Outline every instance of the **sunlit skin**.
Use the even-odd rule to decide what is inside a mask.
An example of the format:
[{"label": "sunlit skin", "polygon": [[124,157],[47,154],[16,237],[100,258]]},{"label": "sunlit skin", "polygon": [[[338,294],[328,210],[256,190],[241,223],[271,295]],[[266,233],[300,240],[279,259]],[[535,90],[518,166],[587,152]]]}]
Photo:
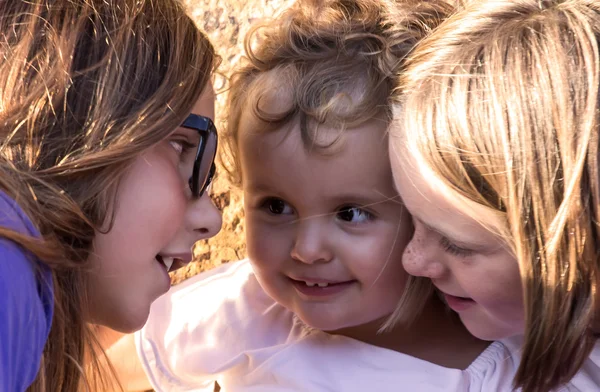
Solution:
[{"label": "sunlit skin", "polygon": [[[119,186],[112,229],[107,233],[96,232],[91,259],[92,268],[88,278],[89,293],[92,302],[90,320],[122,332],[131,332],[142,327],[147,319],[151,303],[170,288],[170,280],[164,266],[156,259],[156,255],[177,257],[185,261],[191,261],[191,248],[196,241],[214,236],[220,231],[222,221],[220,213],[213,204],[207,192],[198,200],[192,200],[188,182],[191,173],[185,164],[195,153],[198,140],[197,131],[179,127],[167,139],[149,150],[135,160],[122,179]],[[205,92],[194,106],[192,113],[214,118],[214,94],[210,88]]]},{"label": "sunlit skin", "polygon": [[[345,131],[339,144],[329,153],[312,151],[304,146],[296,122],[289,129],[263,133],[252,132],[250,127],[241,130],[240,146],[245,206],[248,253],[260,282],[269,295],[296,314],[307,324],[315,328],[330,331],[364,324],[390,314],[395,307],[402,292],[406,275],[400,262],[402,251],[411,233],[410,218],[396,198],[387,154],[386,123],[380,119],[357,128]],[[343,283],[343,289],[338,293],[325,296],[307,295],[298,290],[298,281],[313,283]],[[318,130],[323,141],[327,142],[339,135],[339,130],[322,127]]]},{"label": "sunlit skin", "polygon": [[[395,191],[388,154],[386,122],[379,118],[366,122],[360,127],[344,130],[340,141],[324,152],[305,146],[296,122],[277,130],[263,132],[259,122],[246,113],[241,123],[239,143],[246,217],[247,249],[256,276],[264,290],[279,303],[294,313],[306,324],[314,328],[349,337],[374,345],[398,351],[447,367],[466,368],[488,344],[474,339],[461,325],[450,317],[438,300],[429,301],[422,313],[409,328],[399,325],[386,333],[378,333],[380,327],[396,307],[404,290],[408,276],[401,263],[402,253],[412,234],[411,219]],[[327,144],[341,135],[339,129],[319,126],[318,143]],[[340,284],[341,288],[317,287],[316,283]]]},{"label": "sunlit skin", "polygon": [[[466,327],[476,337],[487,340],[495,340],[521,334],[524,330],[524,310],[520,274],[517,261],[506,244],[472,217],[477,216],[481,218],[491,215],[484,207],[459,200],[431,177],[427,176],[428,170],[419,166],[410,158],[410,151],[404,150],[398,142],[390,150],[395,182],[404,203],[413,217],[415,232],[403,256],[403,266],[412,275],[430,278],[436,287],[443,293],[449,306],[455,310]],[[462,213],[468,208],[471,214]]]}]

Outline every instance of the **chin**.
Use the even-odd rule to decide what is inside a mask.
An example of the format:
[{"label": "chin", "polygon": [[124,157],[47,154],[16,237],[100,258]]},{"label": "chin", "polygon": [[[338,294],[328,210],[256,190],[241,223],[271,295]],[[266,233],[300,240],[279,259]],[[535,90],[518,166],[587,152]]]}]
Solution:
[{"label": "chin", "polygon": [[104,325],[114,330],[122,333],[129,334],[137,331],[143,328],[147,321],[149,314],[149,307],[146,312],[138,312],[138,314],[132,311],[125,315],[121,315],[121,317],[117,314],[113,314],[114,317],[106,323]]},{"label": "chin", "polygon": [[347,323],[343,323],[338,320],[333,320],[329,319],[306,317],[305,315],[297,314],[297,315],[304,324],[312,328],[327,332],[330,331],[334,331],[346,328],[348,327]]},{"label": "chin", "polygon": [[466,322],[462,321],[464,325],[471,334],[477,338],[486,341],[494,341],[506,338],[514,335],[496,325],[492,323],[482,323]]}]

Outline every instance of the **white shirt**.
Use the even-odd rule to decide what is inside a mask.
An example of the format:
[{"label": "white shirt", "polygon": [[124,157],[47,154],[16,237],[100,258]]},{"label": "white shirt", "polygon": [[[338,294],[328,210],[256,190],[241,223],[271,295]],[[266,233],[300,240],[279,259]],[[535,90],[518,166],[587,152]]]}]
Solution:
[{"label": "white shirt", "polygon": [[[512,353],[519,350],[495,341],[465,370],[446,368],[394,351],[374,346],[343,336],[332,335],[307,327],[290,312],[267,296],[259,285],[247,260],[238,262],[226,264],[206,273],[198,275],[177,286],[154,303],[146,326],[136,334],[136,342],[141,362],[155,391],[213,391],[213,382],[218,380],[223,392],[255,391],[360,392],[414,391],[425,392],[451,391],[466,392],[512,391],[511,384],[519,361]],[[585,391],[600,390],[598,383],[586,384],[591,377],[584,377],[576,382]],[[600,378],[597,371],[592,377]]]},{"label": "white shirt", "polygon": [[593,391],[600,391],[600,342],[597,342],[594,347],[590,356],[576,375],[570,382],[571,390],[584,392]]}]

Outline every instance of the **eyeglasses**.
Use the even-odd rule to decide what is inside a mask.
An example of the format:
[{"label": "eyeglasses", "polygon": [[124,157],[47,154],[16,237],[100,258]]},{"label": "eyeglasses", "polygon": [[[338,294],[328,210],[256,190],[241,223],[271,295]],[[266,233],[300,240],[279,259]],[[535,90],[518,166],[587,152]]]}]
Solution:
[{"label": "eyeglasses", "polygon": [[212,120],[206,117],[194,114],[190,114],[186,119],[181,126],[185,128],[196,130],[200,137],[197,150],[193,164],[192,175],[189,179],[189,184],[193,198],[200,198],[210,185],[214,176],[216,169],[214,162],[216,155],[218,140],[218,136],[216,128]]}]

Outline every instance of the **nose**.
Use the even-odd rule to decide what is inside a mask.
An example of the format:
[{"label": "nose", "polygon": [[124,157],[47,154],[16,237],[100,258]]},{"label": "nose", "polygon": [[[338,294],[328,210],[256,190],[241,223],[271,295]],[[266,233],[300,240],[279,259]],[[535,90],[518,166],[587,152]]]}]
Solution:
[{"label": "nose", "polygon": [[210,238],[216,235],[221,230],[222,224],[222,218],[221,213],[215,206],[207,192],[205,192],[201,198],[192,201],[187,211],[187,215],[186,219],[188,228],[196,234],[196,240],[200,240]]},{"label": "nose", "polygon": [[326,227],[317,219],[307,219],[298,223],[296,238],[291,253],[292,258],[303,263],[309,264],[330,262],[334,257],[327,243]]},{"label": "nose", "polygon": [[402,258],[403,267],[410,275],[425,277],[436,280],[441,278],[447,273],[446,266],[435,256],[437,252],[429,250],[418,229],[416,229],[414,235],[405,249]]}]

